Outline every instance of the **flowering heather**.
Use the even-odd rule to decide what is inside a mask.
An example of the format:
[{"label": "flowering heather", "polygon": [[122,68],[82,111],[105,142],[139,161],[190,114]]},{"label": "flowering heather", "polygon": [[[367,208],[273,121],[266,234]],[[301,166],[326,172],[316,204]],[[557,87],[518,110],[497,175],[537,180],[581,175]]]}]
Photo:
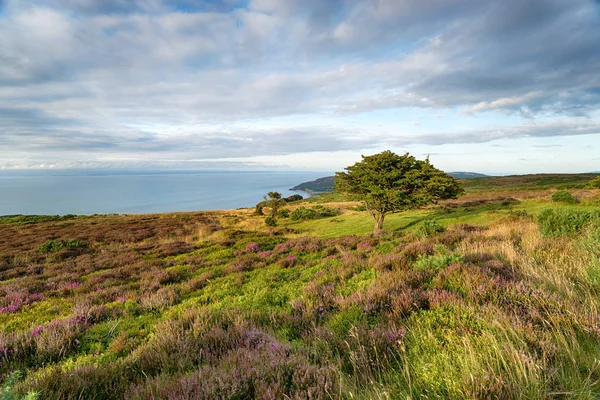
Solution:
[{"label": "flowering heather", "polygon": [[298,257],[293,254],[291,254],[287,256],[286,257],[279,260],[279,265],[285,268],[289,268],[294,266],[298,261]]},{"label": "flowering heather", "polygon": [[258,243],[252,242],[247,244],[245,250],[249,253],[257,253],[260,251],[260,247]]},{"label": "flowering heather", "polygon": [[16,313],[21,310],[22,307],[44,300],[45,297],[43,293],[22,294],[16,293],[12,295],[7,295],[0,304],[4,303],[5,305],[0,308],[0,314],[12,314]]},{"label": "flowering heather", "polygon": [[273,252],[269,250],[265,251],[263,251],[258,253],[258,256],[261,258],[265,258],[273,254]]},{"label": "flowering heather", "polygon": [[[366,212],[354,211],[329,220],[303,222],[280,218],[272,231],[248,210],[132,216],[97,216],[65,222],[46,220],[28,224],[0,223],[0,377],[15,371],[24,372],[12,389],[16,397],[39,391],[41,399],[316,399],[493,398],[512,399],[565,397],[600,398],[599,341],[600,235],[592,226],[565,237],[542,236],[535,218],[510,218],[521,207],[533,215],[551,195],[541,191],[533,202],[512,193],[521,203],[490,202],[498,193],[468,194],[471,212],[460,206],[407,212],[385,219],[395,231],[379,235],[357,234],[371,223]],[[79,250],[39,251],[39,245],[74,237],[89,245]],[[416,239],[422,218],[439,220],[448,231]],[[586,208],[586,191],[579,191],[582,202],[568,207]]]}]

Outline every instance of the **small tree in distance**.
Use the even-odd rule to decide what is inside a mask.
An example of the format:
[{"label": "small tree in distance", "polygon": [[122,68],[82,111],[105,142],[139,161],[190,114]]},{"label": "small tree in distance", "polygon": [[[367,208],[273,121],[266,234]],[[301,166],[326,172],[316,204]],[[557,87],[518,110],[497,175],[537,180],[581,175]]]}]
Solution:
[{"label": "small tree in distance", "polygon": [[270,215],[265,219],[265,223],[269,226],[276,226],[276,221],[277,213],[281,205],[285,204],[285,200],[281,197],[283,196],[278,192],[268,192],[266,196],[264,196],[264,201],[257,205],[256,214],[258,212],[260,204],[260,212],[263,213],[263,207],[267,207],[270,208]]},{"label": "small tree in distance", "polygon": [[381,232],[386,215],[417,208],[445,199],[455,198],[464,191],[456,179],[431,165],[428,158],[423,161],[415,158],[407,153],[401,156],[389,151],[385,151],[381,153],[369,156],[362,156],[363,160],[345,168],[346,172],[336,172],[335,181],[337,190],[342,193],[353,195],[364,201],[367,209],[374,219],[374,232]]}]

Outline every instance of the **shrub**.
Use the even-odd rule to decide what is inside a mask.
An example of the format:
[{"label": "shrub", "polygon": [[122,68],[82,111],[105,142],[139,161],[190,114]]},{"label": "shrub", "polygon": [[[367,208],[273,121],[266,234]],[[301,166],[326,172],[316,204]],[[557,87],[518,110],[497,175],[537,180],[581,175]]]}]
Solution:
[{"label": "shrub", "polygon": [[555,202],[561,202],[570,204],[574,204],[578,203],[578,201],[576,197],[569,192],[565,190],[559,190],[552,195],[552,201]]},{"label": "shrub", "polygon": [[303,196],[302,196],[298,194],[295,194],[285,198],[285,202],[290,203],[288,202],[293,202],[301,200],[303,200]]},{"label": "shrub", "polygon": [[43,363],[57,361],[66,356],[78,347],[80,343],[79,338],[85,329],[87,322],[76,318],[70,318],[72,319],[55,320],[45,325],[34,328],[31,335],[36,355],[36,362]]},{"label": "shrub", "polygon": [[269,216],[265,218],[265,224],[268,226],[272,227],[276,226],[276,220],[272,217]]},{"label": "shrub", "polygon": [[313,208],[308,208],[303,206],[299,207],[293,211],[290,215],[292,220],[310,220],[314,219],[332,217],[338,215],[339,211],[335,209],[322,206],[323,205],[318,205]]},{"label": "shrub", "polygon": [[160,312],[165,310],[171,306],[177,303],[182,299],[178,290],[172,287],[166,287],[160,289],[155,293],[150,293],[146,294],[140,298],[140,304],[144,310],[149,311],[156,311]]},{"label": "shrub", "polygon": [[579,233],[593,221],[600,221],[600,212],[596,211],[575,210],[567,209],[544,209],[538,217],[538,226],[541,233],[545,236],[566,236]]},{"label": "shrub", "polygon": [[414,265],[414,269],[418,271],[432,271],[436,272],[441,270],[445,268],[454,263],[462,261],[462,256],[458,254],[450,254],[448,255],[442,254],[440,255],[435,255],[429,256],[423,255],[418,258]]},{"label": "shrub", "polygon": [[307,220],[316,219],[318,218],[318,214],[314,209],[301,206],[294,210],[290,215],[291,219],[295,221],[300,220]]},{"label": "shrub", "polygon": [[63,249],[84,249],[88,247],[87,243],[81,241],[76,239],[63,239],[59,240],[49,240],[44,243],[38,247],[39,252],[52,253],[57,252]]},{"label": "shrub", "polygon": [[161,375],[135,386],[131,386],[130,399],[166,398],[173,399],[267,399],[292,398],[320,399],[331,398],[330,394],[339,390],[336,372],[329,365],[313,366],[305,356],[293,352],[290,346],[281,343],[271,336],[254,328],[246,328],[230,349],[223,349],[223,357],[198,367],[191,374],[170,376]]},{"label": "shrub", "polygon": [[419,227],[417,231],[418,235],[424,237],[430,237],[436,235],[436,234],[445,232],[446,228],[440,224],[437,220],[431,219],[424,221]]},{"label": "shrub", "polygon": [[298,260],[296,256],[292,254],[291,254],[286,257],[279,260],[278,264],[284,268],[289,268],[293,266],[297,263],[297,259]]},{"label": "shrub", "polygon": [[287,209],[282,209],[278,211],[278,216],[284,218],[288,218],[290,214],[289,210]]},{"label": "shrub", "polygon": [[599,175],[596,179],[589,181],[586,185],[587,188],[596,189],[600,189],[600,177]]},{"label": "shrub", "polygon": [[326,207],[322,205],[316,205],[314,208],[317,213],[318,213],[320,218],[332,217],[335,216],[339,215],[339,210],[332,208]]},{"label": "shrub", "polygon": [[13,392],[13,387],[16,382],[21,378],[22,374],[20,371],[15,371],[9,374],[4,384],[0,389],[0,400],[35,400],[39,398],[39,394],[34,392],[30,392],[24,396],[19,396]]}]

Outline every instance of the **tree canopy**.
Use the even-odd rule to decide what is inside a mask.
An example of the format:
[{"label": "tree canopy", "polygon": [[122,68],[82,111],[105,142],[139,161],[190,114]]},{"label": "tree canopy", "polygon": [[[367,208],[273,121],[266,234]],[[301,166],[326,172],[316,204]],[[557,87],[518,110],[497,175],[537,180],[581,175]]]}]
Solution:
[{"label": "tree canopy", "polygon": [[270,208],[271,213],[270,214],[271,218],[276,219],[277,212],[280,206],[286,202],[282,199],[282,195],[278,192],[269,192],[264,198],[264,202],[265,206]]},{"label": "tree canopy", "polygon": [[346,172],[337,172],[335,177],[336,187],[339,192],[356,196],[364,202],[375,221],[374,232],[382,229],[385,215],[421,207],[445,199],[455,198],[464,191],[458,181],[449,175],[431,165],[428,158],[424,160],[419,160],[407,153],[401,156],[389,151],[385,151],[381,153],[369,156],[362,156],[363,160],[345,168]]}]

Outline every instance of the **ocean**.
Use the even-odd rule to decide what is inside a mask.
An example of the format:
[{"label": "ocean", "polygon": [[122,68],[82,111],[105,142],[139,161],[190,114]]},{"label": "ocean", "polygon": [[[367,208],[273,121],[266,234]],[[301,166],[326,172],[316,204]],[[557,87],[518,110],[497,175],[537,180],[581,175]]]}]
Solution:
[{"label": "ocean", "polygon": [[30,171],[10,172],[2,171],[0,175],[0,215],[30,214],[45,215],[78,214],[82,215],[115,213],[128,214],[228,209],[252,207],[262,199],[269,191],[278,191],[285,197],[298,193],[306,197],[306,193],[291,192],[290,188],[304,182],[327,176],[327,172],[204,171],[182,172],[70,171]]}]

